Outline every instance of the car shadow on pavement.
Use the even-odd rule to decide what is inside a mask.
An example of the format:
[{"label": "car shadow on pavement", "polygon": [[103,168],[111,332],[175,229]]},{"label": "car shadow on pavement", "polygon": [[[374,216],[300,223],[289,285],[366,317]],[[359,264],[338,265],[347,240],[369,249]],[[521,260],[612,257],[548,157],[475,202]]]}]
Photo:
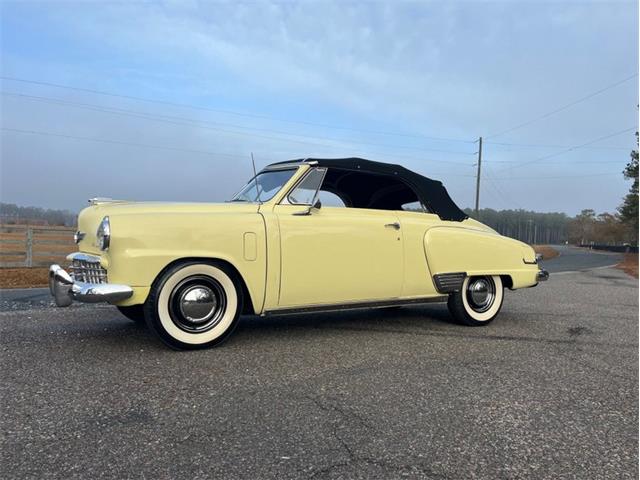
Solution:
[{"label": "car shadow on pavement", "polygon": [[254,339],[261,334],[266,337],[286,331],[289,337],[296,331],[306,335],[311,331],[340,329],[345,330],[380,331],[381,329],[413,331],[417,329],[440,330],[450,327],[457,328],[457,324],[451,318],[445,304],[422,307],[383,308],[314,313],[306,313],[279,315],[270,315],[265,317],[253,316],[242,316],[233,337],[249,337]]},{"label": "car shadow on pavement", "polygon": [[[264,317],[253,315],[242,316],[234,332],[226,344],[234,344],[264,340],[286,336],[288,342],[295,336],[308,336],[312,331],[322,336],[327,332],[333,332],[337,330],[354,331],[387,331],[391,332],[400,330],[409,333],[419,330],[438,331],[456,329],[457,325],[450,316],[445,304],[425,307],[402,307],[307,313],[279,315],[271,315]],[[109,328],[94,329],[92,336],[124,346],[123,343],[141,348],[165,348],[143,324],[134,323],[116,314],[103,319],[109,321]]]}]

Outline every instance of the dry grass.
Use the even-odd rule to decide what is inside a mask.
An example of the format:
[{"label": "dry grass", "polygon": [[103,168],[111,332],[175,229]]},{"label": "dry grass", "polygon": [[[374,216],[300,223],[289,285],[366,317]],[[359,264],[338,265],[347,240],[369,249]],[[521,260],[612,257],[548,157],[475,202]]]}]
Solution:
[{"label": "dry grass", "polygon": [[44,287],[48,286],[48,268],[45,267],[41,268],[4,268],[0,269],[0,288],[23,288]]},{"label": "dry grass", "polygon": [[626,253],[622,262],[615,267],[624,271],[628,274],[638,279],[638,253]]},{"label": "dry grass", "polygon": [[548,260],[556,257],[559,256],[559,252],[553,248],[547,245],[532,245],[536,253],[542,254],[543,258],[543,260]]}]

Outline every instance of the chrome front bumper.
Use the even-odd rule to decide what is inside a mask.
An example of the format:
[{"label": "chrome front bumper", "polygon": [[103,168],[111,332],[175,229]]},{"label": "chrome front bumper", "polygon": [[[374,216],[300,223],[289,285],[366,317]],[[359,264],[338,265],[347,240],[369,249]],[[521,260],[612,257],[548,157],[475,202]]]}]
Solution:
[{"label": "chrome front bumper", "polygon": [[95,303],[104,302],[113,303],[124,300],[132,296],[133,290],[130,286],[106,283],[90,283],[75,281],[70,274],[57,264],[49,266],[49,286],[51,294],[54,298],[55,302],[58,307],[67,307],[75,300],[87,303]]}]

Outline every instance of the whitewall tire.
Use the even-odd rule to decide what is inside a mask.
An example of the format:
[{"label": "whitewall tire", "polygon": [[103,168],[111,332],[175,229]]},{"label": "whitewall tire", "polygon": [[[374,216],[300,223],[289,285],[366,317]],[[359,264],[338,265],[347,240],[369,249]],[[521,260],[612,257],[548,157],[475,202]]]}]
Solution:
[{"label": "whitewall tire", "polygon": [[145,305],[145,318],[148,326],[169,346],[176,349],[194,349],[210,347],[222,342],[231,334],[237,323],[242,307],[242,291],[233,272],[222,264],[194,262],[176,264],[166,271],[155,281]]},{"label": "whitewall tire", "polygon": [[470,326],[481,326],[486,325],[492,321],[498,314],[503,304],[504,292],[502,280],[500,276],[494,275],[492,276],[484,276],[466,277],[463,282],[461,290],[450,294],[448,302],[449,311],[454,318],[460,323]]}]

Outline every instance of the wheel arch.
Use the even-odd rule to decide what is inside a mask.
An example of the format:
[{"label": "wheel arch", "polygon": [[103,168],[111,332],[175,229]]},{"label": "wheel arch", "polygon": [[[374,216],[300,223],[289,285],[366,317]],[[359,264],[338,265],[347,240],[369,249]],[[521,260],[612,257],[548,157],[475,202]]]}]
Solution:
[{"label": "wheel arch", "polygon": [[255,314],[255,304],[248,288],[245,280],[237,267],[229,261],[224,259],[213,257],[203,257],[195,256],[193,257],[183,257],[173,260],[169,263],[157,274],[153,280],[154,283],[163,276],[166,271],[178,265],[193,262],[198,262],[211,265],[220,265],[227,269],[234,277],[241,287],[243,299],[242,314]]},{"label": "wheel arch", "polygon": [[504,287],[508,288],[509,290],[513,289],[513,280],[511,276],[507,274],[503,274],[499,275],[502,281]]}]

